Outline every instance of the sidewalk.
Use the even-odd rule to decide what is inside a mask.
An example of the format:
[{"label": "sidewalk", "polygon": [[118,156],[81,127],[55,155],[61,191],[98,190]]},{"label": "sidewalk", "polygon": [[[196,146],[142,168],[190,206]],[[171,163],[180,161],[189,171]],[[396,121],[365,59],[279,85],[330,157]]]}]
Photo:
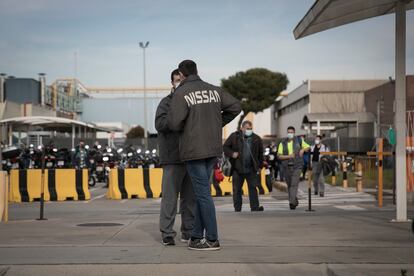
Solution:
[{"label": "sidewalk", "polygon": [[[357,272],[364,272],[360,275],[401,275],[401,269],[408,269],[410,276],[414,271],[414,237],[409,223],[389,223],[395,216],[394,206],[388,205],[381,209],[375,207],[375,198],[371,195],[344,190],[340,188],[328,186],[325,199],[313,196],[314,212],[307,212],[307,196],[304,192],[307,183],[301,183],[302,196],[297,210],[290,211],[286,199],[286,193],[275,191],[269,196],[261,196],[261,202],[266,210],[262,213],[250,213],[247,201],[243,206],[243,213],[233,213],[231,197],[215,198],[222,250],[217,252],[195,252],[189,250],[177,240],[177,247],[165,247],[161,245],[158,223],[159,200],[134,200],[112,201],[100,197],[106,190],[97,188],[89,202],[46,203],[46,221],[37,221],[39,203],[10,205],[10,223],[0,225],[0,275],[47,275],[51,274],[80,275],[158,275],[167,273],[174,275],[353,275]],[[118,223],[114,226],[86,227],[77,225],[90,223]],[[414,217],[414,210],[410,205],[409,216]],[[179,230],[180,216],[177,216],[176,229]]]}]

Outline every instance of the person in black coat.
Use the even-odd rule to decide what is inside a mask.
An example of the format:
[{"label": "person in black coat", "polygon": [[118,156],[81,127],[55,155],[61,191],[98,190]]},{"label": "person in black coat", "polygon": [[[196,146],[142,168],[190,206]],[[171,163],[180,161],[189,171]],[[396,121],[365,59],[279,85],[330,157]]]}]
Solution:
[{"label": "person in black coat", "polygon": [[186,243],[190,239],[193,228],[195,212],[195,198],[192,184],[184,163],[180,160],[179,153],[179,133],[173,131],[168,127],[167,118],[170,108],[171,101],[176,88],[180,83],[180,75],[177,68],[171,74],[171,79],[172,89],[170,94],[161,100],[157,108],[155,122],[155,127],[158,132],[158,138],[160,163],[163,169],[162,186],[162,195],[159,225],[162,237],[162,243],[165,245],[175,245],[175,238],[177,234],[173,228],[177,211],[178,197],[180,201],[181,225],[181,241]]},{"label": "person in black coat", "polygon": [[247,181],[249,194],[249,198],[251,211],[262,211],[265,209],[259,203],[257,188],[260,180],[260,172],[263,162],[263,148],[262,139],[257,135],[253,133],[253,126],[251,121],[244,121],[240,130],[232,133],[224,143],[223,150],[225,155],[230,158],[232,165],[233,189],[233,200],[235,211],[240,212],[242,208],[242,187],[246,179]]}]

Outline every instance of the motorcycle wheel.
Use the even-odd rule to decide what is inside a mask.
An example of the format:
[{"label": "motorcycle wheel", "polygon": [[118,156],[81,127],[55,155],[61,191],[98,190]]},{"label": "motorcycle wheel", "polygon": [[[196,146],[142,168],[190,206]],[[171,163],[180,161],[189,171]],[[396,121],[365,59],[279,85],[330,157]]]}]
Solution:
[{"label": "motorcycle wheel", "polygon": [[94,187],[96,183],[96,181],[95,177],[91,175],[90,177],[89,175],[88,183],[89,187]]}]

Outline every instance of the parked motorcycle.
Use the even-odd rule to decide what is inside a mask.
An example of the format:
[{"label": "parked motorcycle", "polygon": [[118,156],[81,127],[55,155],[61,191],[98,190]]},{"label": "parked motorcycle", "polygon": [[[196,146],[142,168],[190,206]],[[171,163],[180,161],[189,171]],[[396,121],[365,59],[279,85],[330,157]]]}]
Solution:
[{"label": "parked motorcycle", "polygon": [[12,169],[19,169],[20,165],[20,159],[21,149],[16,146],[8,146],[10,147],[5,147],[2,151],[2,169],[8,172]]}]

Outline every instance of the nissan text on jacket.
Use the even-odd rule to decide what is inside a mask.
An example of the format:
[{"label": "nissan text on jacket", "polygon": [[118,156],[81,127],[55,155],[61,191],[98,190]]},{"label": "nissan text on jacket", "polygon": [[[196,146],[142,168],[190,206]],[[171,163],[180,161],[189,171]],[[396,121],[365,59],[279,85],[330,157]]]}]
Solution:
[{"label": "nissan text on jacket", "polygon": [[190,75],[179,85],[175,91],[172,99],[168,116],[168,125],[171,130],[180,132],[179,146],[180,156],[180,160],[185,161],[196,160],[222,156],[222,127],[232,121],[241,111],[241,105],[239,101],[221,88],[202,81],[198,75]]}]

